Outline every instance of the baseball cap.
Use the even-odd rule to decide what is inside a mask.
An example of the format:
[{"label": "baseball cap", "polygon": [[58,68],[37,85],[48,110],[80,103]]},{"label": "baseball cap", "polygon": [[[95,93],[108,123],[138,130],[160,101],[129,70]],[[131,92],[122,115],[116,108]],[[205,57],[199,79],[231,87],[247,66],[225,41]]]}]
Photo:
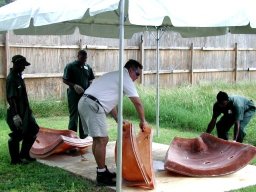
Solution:
[{"label": "baseball cap", "polygon": [[13,64],[17,65],[21,65],[28,66],[30,65],[29,61],[28,63],[25,57],[21,55],[16,55],[12,57],[12,60]]}]

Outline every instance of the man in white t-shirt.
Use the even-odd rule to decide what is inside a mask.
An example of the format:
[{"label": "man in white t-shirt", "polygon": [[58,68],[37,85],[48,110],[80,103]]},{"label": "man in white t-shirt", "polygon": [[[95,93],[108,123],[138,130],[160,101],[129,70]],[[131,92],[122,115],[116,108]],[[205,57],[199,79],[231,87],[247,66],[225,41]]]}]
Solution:
[{"label": "man in white t-shirt", "polygon": [[[106,146],[108,142],[108,139],[106,114],[110,113],[117,122],[117,111],[116,107],[118,103],[119,74],[119,71],[115,71],[105,74],[92,82],[91,86],[85,91],[78,104],[78,108],[84,130],[87,134],[93,137],[93,142],[92,149],[97,165],[97,183],[101,185],[107,185],[114,186],[116,181],[112,180],[116,177],[116,174],[110,172],[105,164],[106,150]],[[140,75],[141,71],[143,67],[138,61],[134,60],[129,60],[125,65],[123,70],[123,90],[124,94],[131,100],[134,105],[139,116],[140,122],[140,128],[143,130],[147,124],[144,114],[144,110],[143,106],[136,89],[134,82]]]}]

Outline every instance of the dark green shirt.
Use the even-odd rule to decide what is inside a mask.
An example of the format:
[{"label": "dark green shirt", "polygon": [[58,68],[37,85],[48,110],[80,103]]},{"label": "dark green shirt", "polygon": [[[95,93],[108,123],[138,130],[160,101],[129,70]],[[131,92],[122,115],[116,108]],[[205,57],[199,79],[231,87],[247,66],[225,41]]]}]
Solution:
[{"label": "dark green shirt", "polygon": [[[23,117],[26,110],[27,109],[29,108],[29,105],[27,93],[24,81],[22,78],[21,73],[19,73],[11,69],[10,68],[10,72],[7,77],[6,84],[6,95],[8,102],[11,98],[15,99],[15,102],[17,106],[17,113]],[[10,109],[12,113],[14,116],[14,109],[12,109],[13,105],[12,107],[10,103]]]},{"label": "dark green shirt", "polygon": [[[88,88],[90,84],[90,81],[94,79],[95,78],[91,67],[87,64],[85,64],[81,66],[78,61],[74,61],[74,62],[67,64],[64,70],[63,79],[75,84],[77,84],[84,88],[84,90]],[[73,89],[73,87],[69,87],[72,89]]]},{"label": "dark green shirt", "polygon": [[243,120],[245,114],[248,113],[254,113],[255,109],[255,105],[254,105],[253,101],[241,96],[237,96],[236,95],[232,96],[229,96],[229,100],[227,105],[225,108],[221,108],[216,101],[215,105],[214,103],[213,111],[213,115],[216,119],[222,112],[225,115],[229,115],[233,117],[236,121],[239,120]]}]

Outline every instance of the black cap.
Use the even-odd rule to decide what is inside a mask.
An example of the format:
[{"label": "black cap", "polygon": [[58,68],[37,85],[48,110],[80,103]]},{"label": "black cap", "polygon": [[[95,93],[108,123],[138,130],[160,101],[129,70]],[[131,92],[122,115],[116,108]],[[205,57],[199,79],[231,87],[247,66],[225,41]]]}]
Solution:
[{"label": "black cap", "polygon": [[29,61],[28,63],[25,57],[21,55],[16,55],[12,57],[12,60],[13,64],[17,65],[21,65],[28,66],[30,65]]},{"label": "black cap", "polygon": [[220,91],[217,95],[217,97],[216,98],[219,103],[222,103],[224,101],[228,101],[229,98],[227,93],[225,92]]},{"label": "black cap", "polygon": [[84,50],[80,50],[78,53],[78,55],[87,56],[87,52]]}]

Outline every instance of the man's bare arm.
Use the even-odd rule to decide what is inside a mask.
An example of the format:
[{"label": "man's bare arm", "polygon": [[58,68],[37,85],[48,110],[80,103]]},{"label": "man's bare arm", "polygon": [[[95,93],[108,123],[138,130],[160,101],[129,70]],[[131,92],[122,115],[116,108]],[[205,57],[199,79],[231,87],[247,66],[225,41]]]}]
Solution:
[{"label": "man's bare arm", "polygon": [[141,101],[139,97],[129,97],[132,102],[134,105],[139,116],[140,122],[140,127],[143,131],[144,129],[147,124],[146,120],[145,119],[144,107],[143,106]]}]

